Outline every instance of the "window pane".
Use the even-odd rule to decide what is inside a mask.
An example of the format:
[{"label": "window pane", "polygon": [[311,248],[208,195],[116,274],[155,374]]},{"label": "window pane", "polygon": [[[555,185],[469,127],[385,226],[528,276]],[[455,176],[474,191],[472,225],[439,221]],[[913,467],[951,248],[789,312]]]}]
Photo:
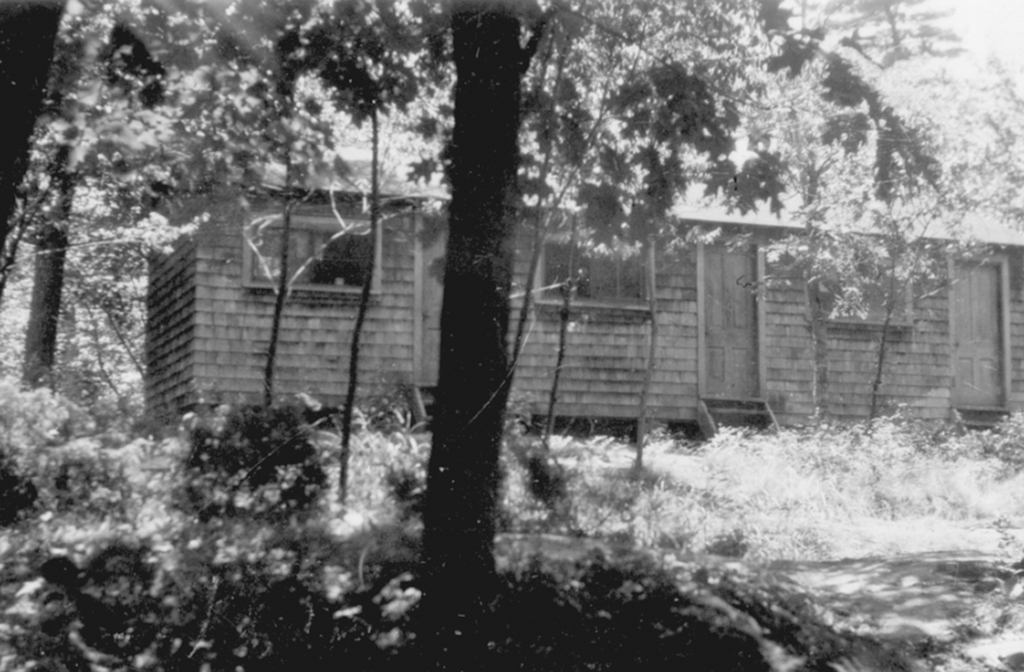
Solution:
[{"label": "window pane", "polygon": [[644,297],[644,275],[643,254],[635,254],[623,260],[618,254],[607,255],[585,254],[578,249],[574,249],[570,268],[570,246],[565,243],[550,243],[546,248],[544,279],[545,286],[555,285],[572,276],[578,276],[577,297],[584,299],[619,301],[641,301]]},{"label": "window pane", "polygon": [[598,299],[613,299],[618,298],[618,277],[617,261],[614,257],[602,257],[591,258],[591,280],[589,298]]},{"label": "window pane", "polygon": [[344,235],[331,239],[330,234],[324,233],[323,238],[324,245],[320,250],[320,256],[311,264],[308,282],[312,284],[340,286],[362,287],[372,268],[373,252],[372,240],[369,234],[357,235]]},{"label": "window pane", "polygon": [[[345,287],[362,287],[364,280],[373,268],[373,242],[367,227],[354,227],[351,233],[335,237],[337,231],[326,228],[312,228],[294,227],[289,235],[289,275],[293,280],[293,286],[325,285]],[[257,244],[259,255],[252,254],[250,280],[265,282],[269,281],[276,282],[279,275],[281,244],[281,228],[264,229]]]},{"label": "window pane", "polygon": [[619,264],[620,272],[620,282],[618,298],[627,299],[642,300],[645,295],[644,269],[642,261],[643,253],[633,255],[626,259],[621,260]]},{"label": "window pane", "polygon": [[[281,242],[282,242],[281,230],[274,228],[266,231],[262,234],[262,238],[257,245],[261,259],[255,258],[252,265],[251,274],[251,280],[268,281],[277,281],[280,271]],[[288,255],[289,269],[289,276],[294,274],[302,260],[308,258],[308,233],[300,231],[291,231]]]},{"label": "window pane", "polygon": [[[546,246],[546,253],[544,285],[547,286],[563,282],[571,275],[570,268],[570,245],[562,243],[553,243]],[[578,262],[578,256],[574,258]]]}]

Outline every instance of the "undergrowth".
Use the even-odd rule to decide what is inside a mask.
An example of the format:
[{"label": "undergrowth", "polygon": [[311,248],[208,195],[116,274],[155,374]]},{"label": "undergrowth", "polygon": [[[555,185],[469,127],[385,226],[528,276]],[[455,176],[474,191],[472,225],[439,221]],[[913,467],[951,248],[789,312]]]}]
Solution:
[{"label": "undergrowth", "polygon": [[[3,669],[277,669],[298,663],[327,668],[341,658],[369,670],[388,666],[416,640],[420,527],[430,437],[402,409],[377,406],[356,415],[345,500],[341,502],[339,440],[335,424],[305,417],[300,409],[217,409],[208,416],[191,418],[178,437],[120,442],[95,432],[85,414],[55,395],[0,388],[0,478],[20,494],[0,537],[0,653]],[[768,653],[823,668],[850,652],[848,641],[830,632],[813,608],[758,578],[711,577],[697,562],[704,553],[756,560],[829,558],[845,525],[854,519],[905,520],[927,515],[948,520],[1009,520],[1024,513],[1018,442],[1024,421],[1016,417],[990,433],[960,434],[898,420],[755,435],[726,431],[703,446],[679,442],[664,434],[647,447],[644,467],[632,466],[633,448],[609,438],[551,438],[549,450],[520,423],[510,422],[502,458],[501,532],[583,535],[615,549],[649,549],[625,565],[600,553],[564,562],[524,559],[503,564],[491,649],[498,660],[525,669],[604,669],[616,650],[636,661],[708,665],[698,650],[731,650],[744,658],[722,662],[767,667]]]}]

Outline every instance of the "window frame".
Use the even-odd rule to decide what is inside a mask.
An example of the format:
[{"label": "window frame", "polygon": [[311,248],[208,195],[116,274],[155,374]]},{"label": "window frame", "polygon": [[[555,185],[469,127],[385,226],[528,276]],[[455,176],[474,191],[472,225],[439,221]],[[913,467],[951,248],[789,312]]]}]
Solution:
[{"label": "window frame", "polygon": [[[337,219],[332,215],[323,214],[291,213],[291,231],[293,235],[296,231],[314,232],[326,232],[335,235],[340,232]],[[257,268],[256,254],[246,233],[243,229],[243,287],[254,290],[275,290],[278,280],[255,278],[253,273]],[[362,291],[362,286],[317,284],[306,282],[295,282],[289,291],[292,296],[298,295],[325,294],[340,296],[359,296]],[[382,227],[379,222],[375,235],[371,284],[371,294],[376,295],[382,291]],[[267,227],[279,231],[283,225],[283,213],[265,213],[255,216],[252,221],[265,216],[277,217],[278,222]],[[367,215],[345,217],[347,223],[365,224],[369,228],[370,220]]]},{"label": "window frame", "polygon": [[[913,303],[914,295],[912,283],[903,288],[902,305],[897,305],[888,326],[891,329],[905,329],[913,327]],[[826,323],[838,327],[861,327],[867,329],[881,329],[885,327],[885,321],[884,310],[880,310],[881,315],[875,316],[869,315],[863,318],[852,315],[826,318]]]},{"label": "window frame", "polygon": [[[644,244],[637,256],[639,258],[642,295],[638,298],[581,297],[577,293],[572,300],[572,306],[583,308],[598,308],[645,312],[649,312],[648,281],[647,277],[654,263],[654,253],[653,246]],[[549,236],[544,242],[535,278],[535,286],[542,289],[536,298],[535,303],[540,306],[560,306],[564,301],[557,289],[547,288],[546,281],[549,257],[549,248],[553,245],[566,245],[570,242]]]}]

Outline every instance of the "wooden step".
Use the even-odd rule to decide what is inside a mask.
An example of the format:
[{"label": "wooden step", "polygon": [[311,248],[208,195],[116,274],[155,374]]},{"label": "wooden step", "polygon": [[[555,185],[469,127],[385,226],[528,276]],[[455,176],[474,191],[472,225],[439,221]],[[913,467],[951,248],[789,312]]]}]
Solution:
[{"label": "wooden step", "polygon": [[992,429],[1005,419],[1010,414],[1007,409],[999,407],[957,407],[956,411],[963,426],[968,429],[977,430],[987,430]]},{"label": "wooden step", "polygon": [[712,438],[718,431],[718,427],[745,427],[763,430],[778,431],[778,424],[774,415],[766,400],[753,398],[732,399],[728,398],[704,398],[699,400],[698,409],[698,424],[706,439]]},{"label": "wooden step", "polygon": [[413,414],[415,425],[421,425],[421,424],[428,427],[433,415],[436,397],[436,388],[432,386],[427,386],[411,385],[408,390],[409,398],[409,403]]}]

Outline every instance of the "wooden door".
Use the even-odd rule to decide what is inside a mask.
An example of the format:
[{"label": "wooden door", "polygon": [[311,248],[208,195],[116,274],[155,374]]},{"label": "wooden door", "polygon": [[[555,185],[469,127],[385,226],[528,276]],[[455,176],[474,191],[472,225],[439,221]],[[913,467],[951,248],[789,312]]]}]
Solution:
[{"label": "wooden door", "polygon": [[436,232],[431,239],[423,241],[422,277],[420,285],[422,294],[421,298],[422,340],[421,360],[417,383],[421,386],[437,386],[439,371],[440,341],[440,321],[443,292],[443,257],[445,249],[445,237],[443,232]]},{"label": "wooden door", "polygon": [[756,288],[757,278],[757,264],[756,251],[752,249],[738,250],[707,246],[705,250],[704,268],[705,296],[704,306],[705,340],[705,395],[709,397],[736,398],[750,398],[759,396],[757,302]]},{"label": "wooden door", "polygon": [[1003,385],[1001,318],[1001,268],[995,264],[957,265],[952,292],[951,318],[954,338],[954,405],[964,407],[1000,407],[1004,404]]}]

